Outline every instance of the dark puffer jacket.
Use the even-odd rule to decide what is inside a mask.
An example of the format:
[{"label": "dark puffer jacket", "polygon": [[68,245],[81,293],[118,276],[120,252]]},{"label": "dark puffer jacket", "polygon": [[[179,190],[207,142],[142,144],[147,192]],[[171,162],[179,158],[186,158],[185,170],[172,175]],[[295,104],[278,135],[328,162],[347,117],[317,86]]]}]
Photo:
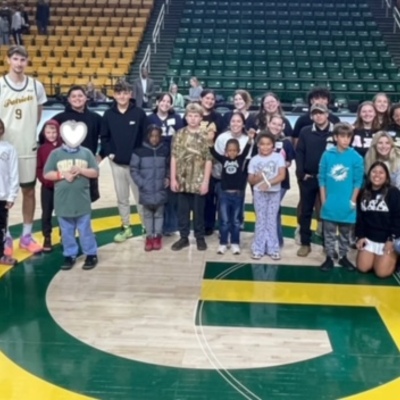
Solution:
[{"label": "dark puffer jacket", "polygon": [[145,206],[155,206],[167,203],[167,189],[165,186],[165,180],[169,178],[169,166],[170,156],[168,146],[162,142],[156,147],[152,147],[149,143],[145,142],[142,147],[136,149],[132,155],[130,165],[131,176],[133,180],[139,188],[139,203]]}]

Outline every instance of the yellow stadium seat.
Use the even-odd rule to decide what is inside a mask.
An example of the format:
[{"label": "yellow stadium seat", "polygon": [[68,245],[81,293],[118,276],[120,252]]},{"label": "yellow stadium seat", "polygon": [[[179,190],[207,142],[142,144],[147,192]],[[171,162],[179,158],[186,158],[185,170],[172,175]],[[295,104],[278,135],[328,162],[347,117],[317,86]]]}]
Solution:
[{"label": "yellow stadium seat", "polygon": [[117,35],[118,29],[117,27],[113,26],[114,27],[108,26],[105,29],[106,35],[112,37]]},{"label": "yellow stadium seat", "polygon": [[82,46],[69,46],[66,50],[68,57],[72,57],[73,58],[77,57]]},{"label": "yellow stadium seat", "polygon": [[67,34],[71,36],[75,36],[80,34],[81,28],[78,26],[71,26],[67,27]]},{"label": "yellow stadium seat", "polygon": [[86,25],[89,26],[94,26],[92,27],[96,26],[98,18],[96,17],[86,17]]},{"label": "yellow stadium seat", "polygon": [[44,59],[41,57],[40,57],[34,56],[36,57],[32,57],[31,61],[33,66],[39,67],[37,66],[42,66],[43,64]]},{"label": "yellow stadium seat", "polygon": [[47,40],[46,36],[41,35],[39,36],[40,35],[34,37],[34,42],[36,46],[45,46],[47,41]]},{"label": "yellow stadium seat", "polygon": [[53,49],[53,53],[55,57],[62,57],[66,55],[67,47],[65,46],[55,46]]},{"label": "yellow stadium seat", "polygon": [[74,0],[63,0],[62,4],[64,5],[62,6],[68,7],[72,7],[74,4]]},{"label": "yellow stadium seat", "polygon": [[55,7],[54,13],[57,15],[61,16],[63,17],[68,15],[68,8],[64,7]]},{"label": "yellow stadium seat", "polygon": [[131,5],[131,1],[129,0],[120,0],[119,3],[121,7],[127,7]]},{"label": "yellow stadium seat", "polygon": [[127,27],[133,26],[133,24],[134,22],[132,18],[126,17],[124,18],[122,18],[121,25]]},{"label": "yellow stadium seat", "polygon": [[96,0],[96,5],[99,7],[104,7],[108,4],[108,0]]},{"label": "yellow stadium seat", "polygon": [[121,48],[119,47],[112,47],[114,48],[109,48],[108,52],[109,58],[115,59],[120,57],[121,52]]},{"label": "yellow stadium seat", "polygon": [[91,67],[84,67],[86,68],[82,68],[81,73],[84,78],[84,76],[93,77],[95,75],[96,71],[96,69]]},{"label": "yellow stadium seat", "polygon": [[93,15],[91,11],[92,11],[91,8],[85,7],[81,7],[79,10],[79,15],[83,17],[91,16]]},{"label": "yellow stadium seat", "polygon": [[86,20],[88,19],[86,18],[91,18],[93,17],[85,16],[78,16],[74,18],[74,22],[75,26],[82,26],[84,25]]},{"label": "yellow stadium seat", "polygon": [[143,27],[143,29],[146,25],[147,23],[147,18],[139,17],[138,16],[135,20],[135,26],[139,27]]},{"label": "yellow stadium seat", "polygon": [[85,86],[87,85],[90,79],[89,79],[86,77],[79,77],[71,76],[74,80],[74,85]]},{"label": "yellow stadium seat", "polygon": [[104,35],[105,29],[105,27],[97,27],[97,26],[93,28],[93,32],[94,36],[100,37]]},{"label": "yellow stadium seat", "polygon": [[110,17],[101,17],[97,19],[97,23],[99,27],[100,26],[108,27],[110,23]]},{"label": "yellow stadium seat", "polygon": [[[36,71],[36,69],[32,66],[27,66],[25,69],[25,73],[28,75],[33,75]],[[4,68],[6,68],[3,64],[0,68],[1,72]]]},{"label": "yellow stadium seat", "polygon": [[99,44],[99,37],[93,36],[89,36],[88,38],[87,36],[86,42],[87,46],[94,47],[98,46]]},{"label": "yellow stadium seat", "polygon": [[110,25],[113,27],[119,27],[121,25],[122,19],[121,17],[111,17],[110,20]]},{"label": "yellow stadium seat", "polygon": [[114,17],[116,14],[117,9],[113,8],[98,8],[98,10],[101,10],[104,17]]},{"label": "yellow stadium seat", "polygon": [[81,68],[81,69],[87,66],[88,58],[86,57],[79,57],[74,59],[74,66],[77,67]]},{"label": "yellow stadium seat", "polygon": [[56,46],[60,45],[60,40],[61,36],[57,35],[50,35],[52,36],[48,36],[47,41],[48,45],[52,46]]},{"label": "yellow stadium seat", "polygon": [[67,35],[63,35],[65,36],[60,36],[60,45],[67,46],[71,45],[72,43],[72,37],[71,37]]},{"label": "yellow stadium seat", "polygon": [[85,0],[84,2],[85,6],[93,8],[95,8],[96,0]]},{"label": "yellow stadium seat", "polygon": [[92,27],[86,26],[82,26],[80,27],[79,28],[79,34],[83,36],[90,36],[92,33],[94,28]]},{"label": "yellow stadium seat", "polygon": [[54,67],[53,69],[52,67],[51,73],[54,75],[61,76],[65,75],[67,68],[65,67]]},{"label": "yellow stadium seat", "polygon": [[66,93],[72,85],[74,81],[73,78],[67,77],[62,77],[59,82],[60,88],[62,93]]},{"label": "yellow stadium seat", "polygon": [[139,16],[145,18],[146,20],[147,21],[150,16],[151,9],[146,9],[146,8],[144,9],[139,9]]},{"label": "yellow stadium seat", "polygon": [[104,58],[101,63],[103,67],[109,68],[110,69],[114,67],[115,67],[115,60],[112,58]]},{"label": "yellow stadium seat", "polygon": [[42,57],[47,57],[51,55],[52,55],[53,46],[40,46],[39,52]]},{"label": "yellow stadium seat", "polygon": [[115,67],[111,72],[112,76],[116,77],[120,77],[125,75],[127,72],[127,68],[125,67]]},{"label": "yellow stadium seat", "polygon": [[82,35],[78,35],[80,36],[74,36],[73,39],[73,45],[81,47],[86,43],[87,37]]},{"label": "yellow stadium seat", "polygon": [[102,59],[106,58],[106,55],[108,51],[108,47],[96,47],[95,50],[95,57],[98,59]]},{"label": "yellow stadium seat", "polygon": [[118,29],[118,35],[122,37],[125,37],[129,35],[131,31],[131,28],[129,27],[122,27],[121,25]]},{"label": "yellow stadium seat", "polygon": [[68,10],[68,16],[72,16],[75,17],[80,15],[84,15],[82,13],[82,8],[74,7],[69,7]]},{"label": "yellow stadium seat", "polygon": [[94,53],[94,47],[89,47],[83,46],[80,51],[83,57],[93,57]]},{"label": "yellow stadium seat", "polygon": [[[99,8],[95,7],[91,9],[91,15],[96,17],[107,16],[113,16],[113,13],[111,14],[110,15],[106,14],[104,10],[101,8]],[[111,11],[113,12],[113,10]]]},{"label": "yellow stadium seat", "polygon": [[98,77],[103,76],[108,76],[110,74],[111,70],[111,68],[103,67],[99,67],[101,68],[97,68],[96,73],[96,74]]},{"label": "yellow stadium seat", "polygon": [[67,75],[70,76],[78,76],[81,72],[82,68],[80,67],[67,67],[66,72]]},{"label": "yellow stadium seat", "polygon": [[101,46],[108,47],[110,47],[111,46],[113,41],[113,37],[111,36],[104,36],[100,38],[100,40]]},{"label": "yellow stadium seat", "polygon": [[47,57],[44,64],[50,68],[56,67],[60,60],[60,57]]},{"label": "yellow stadium seat", "polygon": [[131,18],[137,17],[139,15],[138,13],[138,9],[133,8],[131,9],[127,9],[126,12],[126,16],[130,17]]},{"label": "yellow stadium seat", "polygon": [[146,8],[151,10],[153,7],[153,1],[151,0],[143,0],[142,5],[143,8]]},{"label": "yellow stadium seat", "polygon": [[66,68],[70,66],[72,66],[73,62],[74,62],[74,58],[70,57],[61,57],[59,61],[59,66]]},{"label": "yellow stadium seat", "polygon": [[38,68],[37,66],[37,72],[38,76],[48,76],[49,72],[50,72],[50,68],[48,67],[43,66],[39,66]]},{"label": "yellow stadium seat", "polygon": [[113,40],[114,47],[125,47],[126,45],[126,38],[124,37],[114,37]]}]

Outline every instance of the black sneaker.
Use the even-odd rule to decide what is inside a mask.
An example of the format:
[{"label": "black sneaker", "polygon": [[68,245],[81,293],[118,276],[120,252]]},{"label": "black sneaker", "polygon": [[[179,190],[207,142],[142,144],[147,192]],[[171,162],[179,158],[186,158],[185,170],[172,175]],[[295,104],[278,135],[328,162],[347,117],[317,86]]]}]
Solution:
[{"label": "black sneaker", "polygon": [[207,250],[207,245],[204,239],[197,239],[197,250],[199,251],[203,251]]},{"label": "black sneaker", "polygon": [[214,231],[214,229],[212,228],[209,228],[205,229],[205,236],[209,236],[213,235]]},{"label": "black sneaker", "polygon": [[332,259],[333,258],[327,257],[326,256],[326,260],[322,263],[320,267],[319,267],[321,271],[326,272],[327,272],[333,269],[334,267],[334,263]]},{"label": "black sneaker", "polygon": [[90,270],[96,267],[98,260],[97,255],[87,255],[83,266],[82,269],[86,270]]},{"label": "black sneaker", "polygon": [[43,244],[43,251],[44,253],[48,253],[52,252],[53,248],[52,247],[51,237],[46,236],[44,239]]},{"label": "black sneaker", "polygon": [[72,269],[74,265],[76,262],[76,257],[65,257],[64,259],[64,263],[61,267],[62,270],[68,270]]},{"label": "black sneaker", "polygon": [[171,250],[176,251],[182,250],[184,248],[189,246],[190,244],[188,238],[180,238],[179,240],[172,244],[174,245],[171,246]]},{"label": "black sneaker", "polygon": [[350,262],[346,256],[344,256],[339,260],[338,264],[345,268],[349,271],[355,271],[356,269],[355,265],[351,262]]}]

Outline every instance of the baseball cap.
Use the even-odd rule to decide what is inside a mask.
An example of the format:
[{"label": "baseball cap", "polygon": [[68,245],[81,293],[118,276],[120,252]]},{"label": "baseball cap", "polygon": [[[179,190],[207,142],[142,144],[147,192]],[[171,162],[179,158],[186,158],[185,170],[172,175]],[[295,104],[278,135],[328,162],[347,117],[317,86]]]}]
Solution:
[{"label": "baseball cap", "polygon": [[324,113],[329,113],[327,106],[321,103],[317,103],[311,106],[310,113],[314,113],[312,112],[317,111]]}]

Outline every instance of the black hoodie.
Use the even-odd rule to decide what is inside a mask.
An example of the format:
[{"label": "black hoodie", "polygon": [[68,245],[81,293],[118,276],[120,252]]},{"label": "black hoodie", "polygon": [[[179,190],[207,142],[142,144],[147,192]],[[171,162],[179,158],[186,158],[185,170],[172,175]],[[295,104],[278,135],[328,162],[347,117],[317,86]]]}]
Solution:
[{"label": "black hoodie", "polygon": [[301,131],[296,149],[296,175],[299,181],[303,180],[306,174],[317,177],[319,169],[319,165],[322,155],[327,148],[334,145],[332,136],[333,124],[329,123],[323,131],[314,125],[304,127]]},{"label": "black hoodie", "polygon": [[88,130],[87,135],[85,139],[81,145],[89,149],[95,155],[97,154],[98,144],[100,136],[101,124],[102,119],[100,115],[95,112],[91,111],[86,107],[83,112],[79,112],[72,109],[72,107],[68,104],[65,109],[65,111],[58,114],[52,118],[56,120],[60,125],[67,121],[71,121],[82,122],[86,124]]},{"label": "black hoodie", "polygon": [[114,155],[113,161],[117,164],[129,166],[132,154],[135,149],[141,146],[145,135],[144,131],[146,124],[146,115],[142,108],[136,107],[134,102],[130,102],[129,106],[125,113],[121,113],[118,108],[115,101],[111,108],[104,113],[103,118],[101,132],[101,146],[104,156]]}]

